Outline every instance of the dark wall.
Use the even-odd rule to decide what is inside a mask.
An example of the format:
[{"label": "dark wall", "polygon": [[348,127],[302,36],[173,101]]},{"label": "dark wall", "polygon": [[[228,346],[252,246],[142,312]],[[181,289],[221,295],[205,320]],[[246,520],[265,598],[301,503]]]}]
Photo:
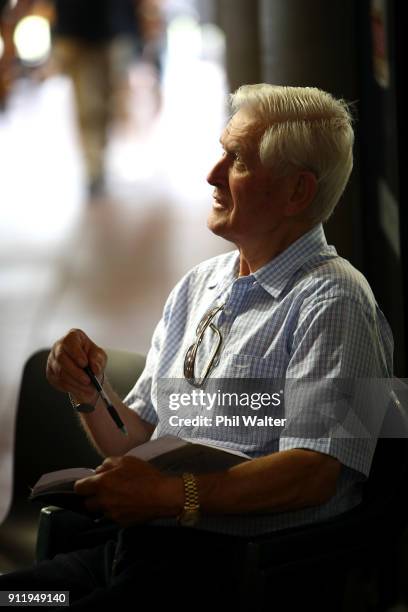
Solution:
[{"label": "dark wall", "polygon": [[359,5],[360,73],[361,77],[360,84],[361,165],[363,214],[364,266],[366,274],[394,332],[396,373],[400,376],[407,376],[407,283],[408,260],[407,255],[408,227],[404,193],[406,189],[403,179],[404,168],[401,164],[406,133],[405,112],[402,106],[405,74],[402,68],[406,33],[403,29],[404,20],[400,14],[401,4],[390,0],[386,1],[384,14],[377,14],[368,0],[360,0]]},{"label": "dark wall", "polygon": [[217,0],[217,19],[226,36],[226,65],[230,91],[235,91],[241,84],[257,83],[262,80],[259,29],[258,0]]},{"label": "dark wall", "polygon": [[[260,0],[261,53],[263,80],[275,84],[299,86],[317,86],[349,101],[356,101],[358,88],[356,27],[355,18],[355,2],[351,0],[290,0]],[[329,241],[335,245],[340,254],[353,262],[357,267],[361,267],[361,244],[358,236],[361,223],[360,198],[359,161],[357,156],[350,183],[332,218],[326,226],[326,233]]]}]

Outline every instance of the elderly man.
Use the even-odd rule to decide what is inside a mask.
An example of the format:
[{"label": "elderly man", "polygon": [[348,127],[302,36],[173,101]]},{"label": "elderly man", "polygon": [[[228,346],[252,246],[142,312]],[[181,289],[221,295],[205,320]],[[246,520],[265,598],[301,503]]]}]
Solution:
[{"label": "elderly man", "polygon": [[[112,593],[112,576],[138,575],[137,552],[142,533],[171,533],[172,553],[160,552],[160,576],[169,576],[175,547],[180,545],[184,558],[196,563],[206,537],[212,551],[217,550],[227,579],[213,583],[212,592],[231,599],[239,576],[242,537],[331,517],[361,502],[361,484],[368,475],[376,441],[351,435],[335,436],[332,428],[314,436],[312,426],[321,418],[343,426],[346,420],[337,416],[341,393],[334,381],[387,378],[392,375],[392,335],[365,278],[327,244],[321,224],[330,217],[346,185],[352,169],[353,132],[347,104],[316,88],[281,87],[263,84],[241,87],[231,98],[233,115],[221,137],[222,155],[207,178],[214,188],[213,203],[208,220],[210,231],[236,244],[237,250],[202,263],[189,272],[171,292],[154,335],[143,375],[123,402],[104,379],[104,385],[129,433],[127,437],[115,426],[83,368],[89,366],[98,377],[103,377],[107,359],[105,352],[80,330],[72,330],[55,344],[49,356],[47,374],[52,385],[70,394],[73,405],[92,404],[93,412],[81,413],[82,423],[106,459],[95,475],[75,483],[90,511],[101,512],[124,529],[120,533],[113,570],[108,554],[110,572],[99,592]],[[170,432],[168,406],[157,400],[160,381],[183,379],[197,389],[216,379],[283,381],[285,426],[277,436],[272,427],[216,427],[205,424],[178,430],[179,436],[204,440],[248,454],[253,459],[222,471],[203,474],[167,475],[135,457],[121,457],[132,447]],[[43,578],[56,567],[73,566],[72,556],[67,556],[38,567],[36,584],[51,584]],[[78,607],[86,602],[96,587],[82,578]],[[87,551],[76,564],[89,565],[91,552]],[[186,518],[199,529],[182,528]],[[230,554],[231,576],[226,569],[226,555]],[[188,548],[188,543],[200,541],[200,549]],[[211,577],[218,567],[213,553]],[[149,522],[143,532],[134,525]],[[129,532],[138,534],[134,547]]]}]

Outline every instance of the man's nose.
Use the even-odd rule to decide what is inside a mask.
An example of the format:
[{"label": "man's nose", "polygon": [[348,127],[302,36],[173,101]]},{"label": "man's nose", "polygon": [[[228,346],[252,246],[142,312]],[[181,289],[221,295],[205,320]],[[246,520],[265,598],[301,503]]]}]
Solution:
[{"label": "man's nose", "polygon": [[224,184],[227,178],[228,174],[227,164],[225,157],[221,157],[217,163],[214,166],[209,173],[207,177],[207,181],[210,185],[215,186],[222,184]]}]

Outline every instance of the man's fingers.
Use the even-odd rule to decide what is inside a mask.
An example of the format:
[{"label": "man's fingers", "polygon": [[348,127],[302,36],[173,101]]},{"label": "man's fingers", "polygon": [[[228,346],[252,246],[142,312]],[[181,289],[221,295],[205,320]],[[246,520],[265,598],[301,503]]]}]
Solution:
[{"label": "man's fingers", "polygon": [[121,457],[109,457],[104,460],[102,464],[98,466],[95,470],[96,473],[100,473],[108,471],[115,468],[116,467],[118,467],[122,460]]},{"label": "man's fingers", "polygon": [[96,476],[91,476],[78,480],[74,484],[74,490],[78,495],[85,496],[92,496],[97,493],[100,477],[101,476],[95,475]]},{"label": "man's fingers", "polygon": [[88,363],[88,354],[93,343],[83,331],[78,329],[73,329],[61,340],[61,345],[63,349],[80,368],[84,368]]},{"label": "man's fingers", "polygon": [[103,492],[100,488],[100,483],[101,475],[95,475],[76,481],[74,485],[74,492],[85,498],[84,501],[84,505],[91,514],[100,514],[102,512],[106,515],[104,502],[102,504]]},{"label": "man's fingers", "polygon": [[78,369],[67,361],[70,358],[66,357],[65,359],[62,358],[60,363],[50,358],[47,367],[47,377],[50,383],[60,390],[63,391],[72,393],[74,396],[78,395],[82,396],[86,395],[89,400],[95,397],[95,390],[92,385],[89,378],[82,370]]},{"label": "man's fingers", "polygon": [[73,329],[64,338],[63,346],[65,351],[80,368],[83,368],[89,365],[94,373],[97,374],[101,372],[106,365],[107,357],[106,353],[98,346],[81,330]]},{"label": "man's fingers", "polygon": [[86,385],[90,383],[89,377],[85,373],[82,368],[83,360],[78,352],[72,349],[72,337],[69,341],[68,336],[57,342],[56,342],[51,351],[47,363],[47,377],[54,377],[53,383],[63,380],[64,375],[69,375],[79,383]]},{"label": "man's fingers", "polygon": [[79,401],[91,403],[96,399],[97,395],[90,378],[82,369],[89,365],[93,372],[98,376],[103,372],[106,366],[107,356],[103,350],[91,341],[89,337],[80,329],[72,329],[68,334],[54,344],[47,362],[47,378],[52,385],[59,390],[72,393]]},{"label": "man's fingers", "polygon": [[99,347],[93,344],[90,349],[88,354],[89,364],[93,373],[98,376],[102,374],[105,369],[107,360],[107,356],[105,352]]},{"label": "man's fingers", "polygon": [[78,362],[75,362],[62,346],[50,361],[50,366],[54,374],[59,380],[64,381],[65,378],[70,381],[74,380],[76,384],[85,385],[89,385],[91,381],[88,375],[84,372],[82,368],[78,366]]}]

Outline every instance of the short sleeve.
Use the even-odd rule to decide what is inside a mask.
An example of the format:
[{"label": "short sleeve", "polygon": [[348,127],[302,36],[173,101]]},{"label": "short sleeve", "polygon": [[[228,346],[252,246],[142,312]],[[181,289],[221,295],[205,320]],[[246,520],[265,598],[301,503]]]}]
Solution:
[{"label": "short sleeve", "polygon": [[336,457],[343,465],[368,476],[377,440],[388,402],[390,390],[389,379],[391,365],[388,356],[393,351],[387,344],[375,303],[365,308],[357,299],[342,296],[313,301],[302,311],[291,339],[291,355],[288,367],[285,388],[285,409],[286,425],[280,437],[279,451],[294,448],[307,448]]}]

